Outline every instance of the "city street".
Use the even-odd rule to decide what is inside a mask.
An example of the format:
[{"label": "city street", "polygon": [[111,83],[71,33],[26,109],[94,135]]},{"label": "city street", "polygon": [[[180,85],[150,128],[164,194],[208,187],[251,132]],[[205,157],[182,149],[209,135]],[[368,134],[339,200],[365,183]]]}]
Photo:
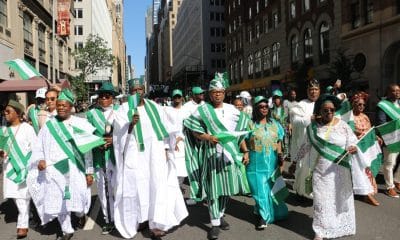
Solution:
[{"label": "city street", "polygon": [[[251,198],[242,196],[233,198],[230,203],[226,213],[226,219],[231,225],[231,229],[227,231],[222,231],[219,239],[223,240],[234,239],[252,239],[256,240],[260,239],[312,239],[313,233],[311,228],[312,220],[312,207],[311,202],[304,204],[299,204],[294,194],[291,194],[287,201],[289,209],[289,216],[287,220],[271,225],[263,231],[255,231],[254,224],[253,206],[254,202]],[[379,184],[380,192],[377,196],[377,200],[382,204],[378,207],[373,207],[365,203],[358,200],[355,201],[356,209],[357,232],[356,236],[345,238],[343,239],[396,239],[400,232],[400,200],[387,197],[382,191],[383,185]],[[175,229],[163,239],[169,240],[184,239],[206,239],[206,234],[210,227],[210,225],[206,206],[202,204],[188,207],[190,215],[182,224],[179,228]],[[95,219],[93,223],[90,218],[85,227],[90,229],[93,225],[93,230],[78,230],[74,235],[73,239],[85,240],[90,239],[122,239],[116,231],[109,235],[101,235],[101,230],[100,225],[102,221],[102,216],[95,210],[99,209],[98,202],[93,201],[89,215]],[[3,201],[0,207],[0,240],[16,239],[16,206],[10,201]],[[50,223],[47,227],[40,232],[30,229],[28,239],[39,240],[56,239],[55,233],[59,230],[58,223]],[[149,238],[148,232],[140,232],[134,239],[140,240]],[[377,181],[381,184],[383,180],[380,174]],[[1,176],[1,181],[0,188],[2,193],[2,182],[3,176]],[[291,180],[288,180],[288,184],[291,185]],[[96,199],[95,194],[93,199]]]}]

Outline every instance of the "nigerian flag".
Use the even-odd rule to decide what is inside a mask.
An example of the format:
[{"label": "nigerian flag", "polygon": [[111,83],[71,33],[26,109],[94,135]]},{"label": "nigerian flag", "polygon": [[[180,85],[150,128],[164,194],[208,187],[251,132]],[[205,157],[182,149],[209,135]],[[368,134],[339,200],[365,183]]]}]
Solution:
[{"label": "nigerian flag", "polygon": [[393,120],[377,127],[376,127],[381,135],[387,148],[390,153],[395,153],[400,151],[400,119],[396,119],[398,120]]},{"label": "nigerian flag", "polygon": [[79,151],[83,154],[84,154],[97,147],[105,144],[104,139],[91,133],[85,132],[85,131],[73,126],[73,135],[72,137]]},{"label": "nigerian flag", "polygon": [[376,135],[374,129],[375,128],[371,128],[359,141],[357,144],[358,147],[362,153],[364,161],[366,161],[367,166],[370,167],[371,171],[375,177],[377,175],[382,164],[383,158],[382,152],[377,140],[376,139]]},{"label": "nigerian flag", "polygon": [[340,109],[338,109],[335,113],[335,115],[339,117],[348,124],[351,128],[353,130],[355,129],[354,120],[354,116],[352,110],[352,106],[349,100],[344,100],[341,105]]},{"label": "nigerian flag", "polygon": [[287,197],[289,196],[289,192],[287,188],[283,178],[279,167],[277,167],[271,176],[271,181],[273,184],[273,186],[271,190],[271,196],[273,200],[277,205],[282,202],[284,202]]},{"label": "nigerian flag", "polygon": [[245,135],[249,133],[251,131],[239,131],[231,132],[223,131],[219,133],[214,136],[219,140],[220,143],[224,144],[234,140],[243,135]]},{"label": "nigerian flag", "polygon": [[38,71],[30,64],[26,61],[21,59],[16,59],[14,60],[6,61],[5,64],[7,65],[12,69],[17,72],[20,77],[24,80],[30,79],[30,78],[43,75]]},{"label": "nigerian flag", "polygon": [[128,117],[129,121],[132,121],[133,114],[137,111],[136,109],[140,102],[140,94],[138,93],[131,95],[128,96],[128,100],[127,98],[129,108],[128,113]]}]

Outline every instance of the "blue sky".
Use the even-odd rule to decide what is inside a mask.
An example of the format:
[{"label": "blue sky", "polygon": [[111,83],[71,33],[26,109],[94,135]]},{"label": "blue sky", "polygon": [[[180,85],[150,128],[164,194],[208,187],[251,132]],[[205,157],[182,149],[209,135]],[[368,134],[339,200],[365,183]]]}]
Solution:
[{"label": "blue sky", "polygon": [[137,77],[144,74],[144,58],[146,53],[145,34],[145,18],[147,7],[152,4],[152,0],[124,0],[124,31],[125,39],[127,50],[127,55],[131,55],[132,59],[132,63],[135,68],[135,77]]}]

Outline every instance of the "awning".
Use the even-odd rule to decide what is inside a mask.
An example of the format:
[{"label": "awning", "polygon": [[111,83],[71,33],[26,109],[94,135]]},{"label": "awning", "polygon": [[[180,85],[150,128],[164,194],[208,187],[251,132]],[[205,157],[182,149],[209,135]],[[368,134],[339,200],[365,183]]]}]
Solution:
[{"label": "awning", "polygon": [[6,80],[0,83],[0,92],[20,92],[35,91],[40,88],[44,87],[48,87],[48,83],[42,78],[37,77],[27,80]]}]

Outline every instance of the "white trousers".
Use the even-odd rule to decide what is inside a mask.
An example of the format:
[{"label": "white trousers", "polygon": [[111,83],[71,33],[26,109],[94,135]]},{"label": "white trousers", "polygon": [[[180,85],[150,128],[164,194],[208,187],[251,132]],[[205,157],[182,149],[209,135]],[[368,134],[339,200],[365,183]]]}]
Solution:
[{"label": "white trousers", "polygon": [[394,183],[400,183],[400,165],[395,172],[394,174],[393,171],[396,165],[396,161],[398,156],[399,156],[399,152],[395,153],[389,153],[385,147],[384,150],[384,159],[383,170],[386,187],[388,189],[392,188],[394,187]]},{"label": "white trousers", "polygon": [[65,234],[75,233],[71,223],[71,213],[67,213],[67,214],[64,213],[57,216],[59,217],[57,218],[61,226],[62,232]]},{"label": "white trousers", "polygon": [[30,203],[30,199],[14,199],[14,203],[15,202],[18,209],[18,213],[17,228],[28,228],[29,226],[29,215]]},{"label": "white trousers", "polygon": [[103,216],[106,223],[109,223],[109,218],[107,208],[107,203],[109,206],[111,216],[110,218],[111,222],[114,222],[114,190],[112,178],[113,178],[113,171],[107,169],[108,185],[108,201],[107,201],[105,189],[105,183],[104,174],[103,170],[100,169],[97,173],[99,178],[98,179],[97,185],[98,191],[98,196],[100,200],[102,209]]}]

